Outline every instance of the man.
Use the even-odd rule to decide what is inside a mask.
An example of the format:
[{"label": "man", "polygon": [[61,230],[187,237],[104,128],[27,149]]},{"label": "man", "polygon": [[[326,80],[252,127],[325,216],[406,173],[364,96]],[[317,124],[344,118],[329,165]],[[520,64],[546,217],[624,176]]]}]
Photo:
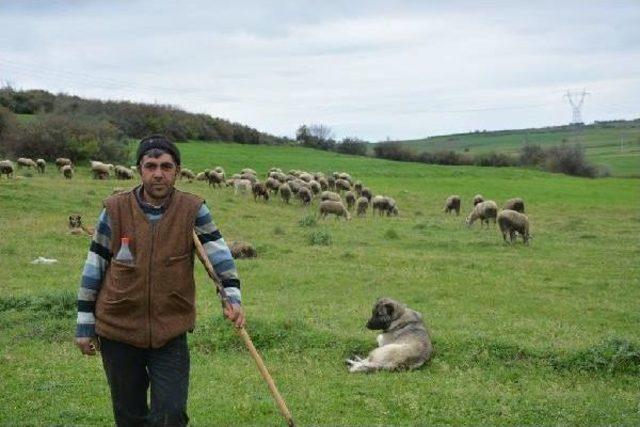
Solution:
[{"label": "man", "polygon": [[[240,284],[231,254],[202,199],[174,188],[175,182],[180,173],[180,154],[176,146],[163,136],[151,136],[140,141],[137,153],[137,165],[142,181],[141,185],[128,192],[114,195],[105,200],[85,264],[78,296],[78,317],[75,343],[84,355],[94,355],[100,350],[107,379],[110,387],[115,419],[118,426],[151,425],[181,426],[188,423],[186,411],[190,363],[186,333],[195,327],[195,290],[193,274],[194,248],[192,233],[194,228],[232,304],[223,313],[237,327],[244,327],[244,315],[241,306]],[[128,240],[133,262],[122,262],[117,259],[123,240]],[[147,402],[147,391],[150,386],[150,408]]]}]

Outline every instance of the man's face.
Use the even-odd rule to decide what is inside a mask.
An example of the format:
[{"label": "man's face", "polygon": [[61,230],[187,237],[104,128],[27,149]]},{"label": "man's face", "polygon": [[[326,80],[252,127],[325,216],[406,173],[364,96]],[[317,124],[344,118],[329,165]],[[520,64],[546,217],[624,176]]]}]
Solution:
[{"label": "man's face", "polygon": [[153,200],[157,201],[163,199],[169,194],[173,187],[181,168],[175,164],[173,157],[169,154],[165,153],[157,157],[143,156],[139,166],[139,170],[142,180],[144,188],[144,192]]}]

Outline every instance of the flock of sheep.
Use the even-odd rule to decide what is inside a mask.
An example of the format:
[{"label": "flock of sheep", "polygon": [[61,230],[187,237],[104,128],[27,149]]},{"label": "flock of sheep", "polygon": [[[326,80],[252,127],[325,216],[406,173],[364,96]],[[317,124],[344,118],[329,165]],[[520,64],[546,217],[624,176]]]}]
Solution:
[{"label": "flock of sheep", "polygon": [[[264,180],[260,180],[256,171],[250,168],[246,168],[227,179],[224,169],[219,166],[196,174],[187,168],[181,168],[180,179],[206,181],[212,188],[232,187],[235,194],[252,192],[255,201],[261,199],[267,202],[271,196],[279,195],[284,203],[289,204],[292,198],[297,200],[304,206],[309,206],[315,198],[319,200],[319,217],[324,218],[330,215],[350,221],[353,210],[358,217],[366,216],[370,206],[374,216],[377,210],[379,215],[395,216],[399,214],[398,205],[392,197],[376,195],[360,181],[356,181],[347,172],[337,172],[327,175],[321,172],[310,172],[299,170],[289,170],[286,174],[279,168],[270,168]],[[498,224],[504,241],[512,243],[518,234],[526,245],[531,240],[528,217],[524,213],[524,201],[520,198],[509,199],[500,211],[495,201],[485,200],[480,194],[473,197],[473,208],[465,221],[468,227],[478,220],[489,227],[490,221]],[[108,179],[113,173],[118,180],[130,180],[135,178],[136,168],[110,164],[97,161],[90,161],[91,172],[94,179]],[[44,175],[47,163],[42,159],[19,158],[16,162],[18,168],[30,168]],[[67,179],[73,178],[74,168],[70,159],[59,158],[54,160],[59,172]],[[445,201],[444,212],[460,214],[461,198],[457,195],[452,195]],[[0,163],[0,175],[15,176],[16,169],[12,161],[3,159]]]}]

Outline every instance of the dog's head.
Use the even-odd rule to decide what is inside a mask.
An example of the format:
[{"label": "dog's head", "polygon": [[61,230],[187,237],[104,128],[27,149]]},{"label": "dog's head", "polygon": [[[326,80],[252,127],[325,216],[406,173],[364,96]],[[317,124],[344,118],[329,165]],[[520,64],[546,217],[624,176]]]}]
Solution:
[{"label": "dog's head", "polygon": [[387,330],[391,326],[392,322],[402,316],[405,310],[405,306],[398,302],[389,298],[380,298],[374,305],[372,311],[372,315],[366,325],[367,328],[373,330]]},{"label": "dog's head", "polygon": [[81,227],[82,224],[81,219],[81,215],[75,214],[69,216],[69,228],[77,228]]}]

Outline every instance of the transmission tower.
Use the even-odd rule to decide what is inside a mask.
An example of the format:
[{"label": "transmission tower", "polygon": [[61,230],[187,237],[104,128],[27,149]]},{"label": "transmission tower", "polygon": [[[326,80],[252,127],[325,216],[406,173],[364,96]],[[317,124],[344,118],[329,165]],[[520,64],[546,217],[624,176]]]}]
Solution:
[{"label": "transmission tower", "polygon": [[589,94],[583,88],[582,92],[574,91],[573,92],[568,90],[564,97],[567,98],[572,108],[572,119],[571,124],[583,124],[581,113],[581,109],[583,105],[585,97]]}]

